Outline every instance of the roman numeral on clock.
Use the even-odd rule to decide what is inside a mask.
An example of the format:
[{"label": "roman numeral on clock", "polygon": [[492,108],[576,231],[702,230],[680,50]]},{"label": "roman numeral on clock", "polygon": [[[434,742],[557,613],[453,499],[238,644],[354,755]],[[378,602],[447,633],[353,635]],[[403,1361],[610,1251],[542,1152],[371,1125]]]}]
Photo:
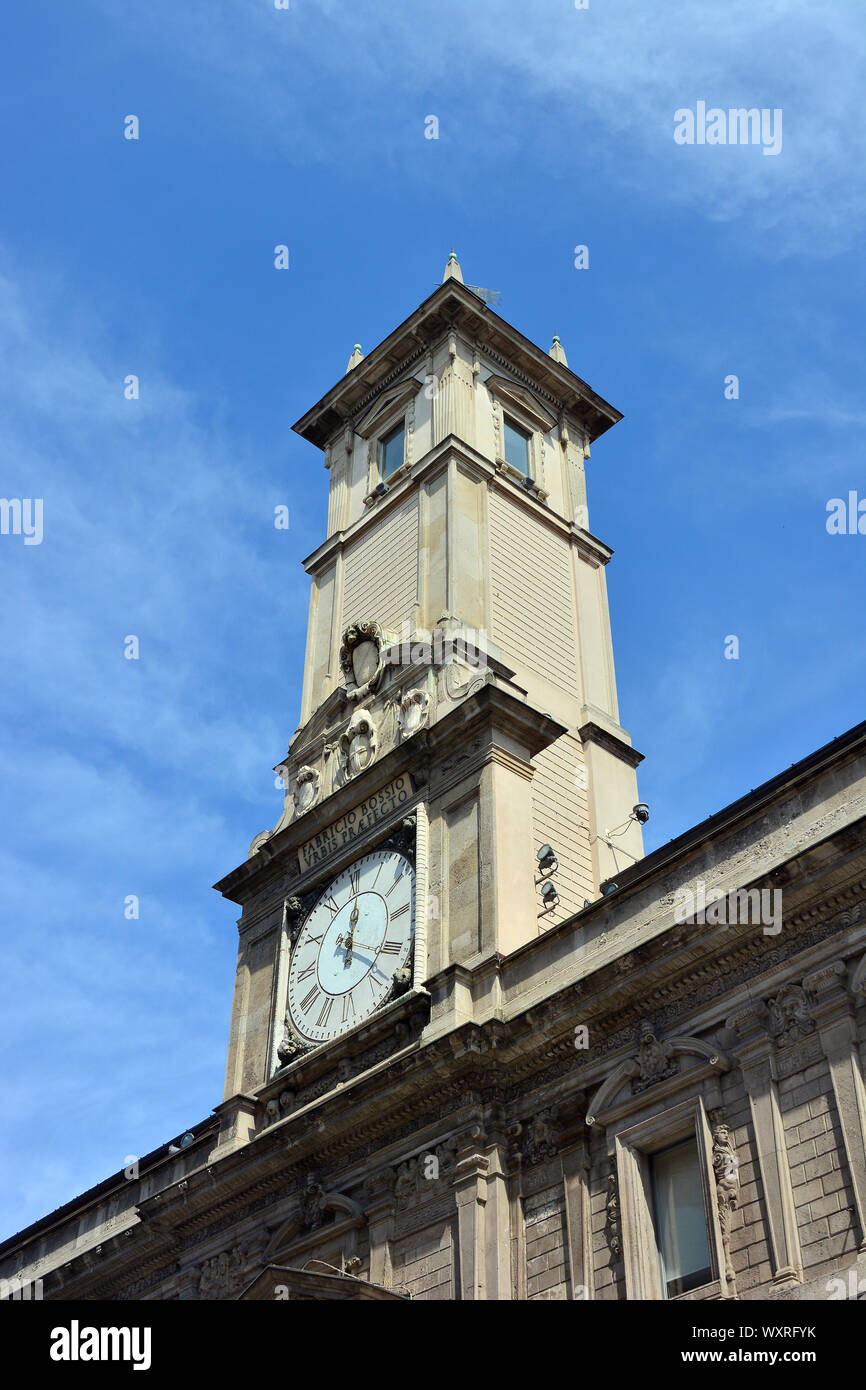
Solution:
[{"label": "roman numeral on clock", "polygon": [[331,895],[328,898],[324,899],[323,904],[331,913],[333,918],[339,910],[339,906]]},{"label": "roman numeral on clock", "polygon": [[357,868],[349,870],[350,888],[352,895],[357,896],[360,890],[360,869]]},{"label": "roman numeral on clock", "polygon": [[401,941],[392,941],[386,940],[380,949],[380,954],[399,954],[401,947]]},{"label": "roman numeral on clock", "polygon": [[333,998],[328,997],[323,1005],[317,1021],[317,1027],[326,1027],[328,1018],[333,1002]]},{"label": "roman numeral on clock", "polygon": [[354,1019],[355,1015],[355,1010],[353,996],[349,993],[343,997],[343,1006],[341,1023],[344,1024],[350,1019]]},{"label": "roman numeral on clock", "polygon": [[390,913],[390,919],[393,919],[409,911],[410,904],[407,902]]},{"label": "roman numeral on clock", "polygon": [[302,1011],[306,1013],[309,1008],[314,1004],[320,993],[318,986],[314,986],[305,998],[301,1002],[300,1007]]},{"label": "roman numeral on clock", "polygon": [[297,978],[299,982],[314,972],[316,965],[315,960],[312,964],[298,974]]},{"label": "roman numeral on clock", "polygon": [[388,897],[396,886],[400,883],[406,872],[407,867],[404,863],[400,868],[399,872],[396,876],[390,887],[386,890],[385,897]]}]

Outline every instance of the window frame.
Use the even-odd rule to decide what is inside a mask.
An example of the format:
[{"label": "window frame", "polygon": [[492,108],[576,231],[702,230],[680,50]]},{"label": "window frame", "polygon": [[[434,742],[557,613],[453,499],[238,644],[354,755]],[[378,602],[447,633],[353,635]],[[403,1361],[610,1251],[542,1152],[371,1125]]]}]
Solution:
[{"label": "window frame", "polygon": [[[379,482],[385,482],[394,478],[405,465],[408,433],[406,415],[404,414],[392,421],[387,429],[378,433],[376,440],[376,464]],[[403,439],[402,457],[399,463],[387,473],[383,471],[383,458],[385,446],[398,433],[402,433]]]},{"label": "window frame", "polygon": [[[632,1300],[676,1301],[726,1297],[723,1275],[725,1261],[715,1193],[715,1178],[712,1162],[712,1138],[703,1098],[699,1095],[666,1109],[617,1132],[615,1138],[615,1156],[622,1226],[622,1246],[627,1299]],[[663,1278],[656,1222],[651,1166],[651,1156],[691,1137],[696,1139],[707,1230],[711,1277],[705,1285],[669,1297]]]},{"label": "window frame", "polygon": [[[502,442],[503,460],[509,467],[534,483],[535,479],[533,471],[534,436],[538,431],[529,430],[503,407],[502,416]],[[518,469],[507,457],[506,431],[508,427],[523,438],[525,445],[525,469]]]},{"label": "window frame", "polygon": [[655,1148],[646,1153],[653,1200],[653,1217],[660,1268],[661,1285],[665,1300],[675,1300],[683,1294],[703,1288],[712,1281],[711,1234],[705,1197],[703,1193],[704,1236],[707,1259],[706,1265],[697,1271],[693,1271],[685,1277],[693,1280],[697,1274],[706,1272],[707,1276],[699,1283],[690,1284],[689,1289],[681,1289],[678,1293],[670,1294],[671,1281],[668,1277],[662,1245],[661,1216],[659,1209],[659,1177],[657,1171],[657,1160],[686,1146],[692,1149],[700,1180],[700,1153],[697,1134],[689,1134],[660,1149]]}]

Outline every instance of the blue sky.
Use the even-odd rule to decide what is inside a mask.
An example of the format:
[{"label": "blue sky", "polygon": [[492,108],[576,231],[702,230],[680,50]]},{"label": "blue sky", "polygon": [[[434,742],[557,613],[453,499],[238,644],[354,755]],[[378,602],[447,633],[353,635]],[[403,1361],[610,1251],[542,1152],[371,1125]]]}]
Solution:
[{"label": "blue sky", "polygon": [[[594,449],[588,473],[591,530],[616,550],[608,572],[622,721],[645,756],[638,785],[652,809],[645,845],[653,849],[863,718],[866,536],[828,536],[826,502],[853,490],[866,499],[863,300],[864,35],[862,1],[594,0],[581,12],[568,0],[384,3],[250,0],[79,1],[74,7],[29,0],[7,17],[3,59],[0,257],[0,496],[44,498],[43,543],[1,535],[0,888],[4,975],[0,1236],[13,1232],[203,1118],[221,1098],[238,912],[210,889],[280,812],[272,770],[298,720],[308,585],[300,563],[323,536],[327,482],[320,455],[289,427],[342,373],[356,337],[368,351],[433,290],[453,243],[468,281],[501,290],[503,316],[545,348],[559,331],[572,367],[626,416]],[[783,110],[783,150],[674,143],[674,112],[697,104]],[[273,529],[274,506],[290,506],[290,531]],[[274,245],[290,246],[290,270],[274,270]],[[140,376],[140,400],[123,399],[127,374]],[[139,116],[140,140],[122,138],[126,115]],[[140,660],[123,659],[126,635],[139,636]],[[726,635],[740,637],[740,659],[723,659]],[[140,919],[124,919],[126,895],[140,897]],[[574,269],[575,245],[589,246],[589,269]],[[724,399],[726,375],[739,376],[739,400]],[[428,115],[439,117],[439,140],[423,138]]]}]

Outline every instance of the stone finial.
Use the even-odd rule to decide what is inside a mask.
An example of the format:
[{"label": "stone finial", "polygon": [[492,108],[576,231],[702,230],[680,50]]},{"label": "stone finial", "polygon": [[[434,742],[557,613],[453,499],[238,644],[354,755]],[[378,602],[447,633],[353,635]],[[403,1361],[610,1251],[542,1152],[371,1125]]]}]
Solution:
[{"label": "stone finial", "polygon": [[360,343],[355,342],[352,353],[348,361],[346,372],[348,373],[358,365],[363,359],[363,354]]},{"label": "stone finial", "polygon": [[568,366],[566,354],[558,334],[554,334],[551,346],[549,350],[549,355],[557,361]]},{"label": "stone finial", "polygon": [[454,249],[452,246],[442,279],[444,283],[448,278],[453,278],[463,284],[463,277],[461,268]]}]

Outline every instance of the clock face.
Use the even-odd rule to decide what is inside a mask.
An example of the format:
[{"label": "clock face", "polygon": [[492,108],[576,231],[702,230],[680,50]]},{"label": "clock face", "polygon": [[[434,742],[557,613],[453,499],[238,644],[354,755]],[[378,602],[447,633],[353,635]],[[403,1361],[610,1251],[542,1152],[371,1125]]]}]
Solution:
[{"label": "clock face", "polygon": [[371,1014],[383,1002],[396,972],[407,964],[414,934],[414,872],[407,858],[395,851],[378,850],[358,860],[328,885],[300,931],[290,960],[287,1007],[294,1028],[306,1041],[323,1042],[336,1037]]}]

